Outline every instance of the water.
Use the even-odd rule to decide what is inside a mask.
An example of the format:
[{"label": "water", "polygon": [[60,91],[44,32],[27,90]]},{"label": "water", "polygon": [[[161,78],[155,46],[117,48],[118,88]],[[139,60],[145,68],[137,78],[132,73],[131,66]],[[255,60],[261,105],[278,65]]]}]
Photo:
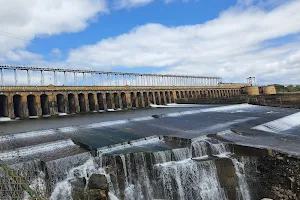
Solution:
[{"label": "water", "polygon": [[[299,147],[295,139],[299,126],[297,122],[298,117],[297,110],[254,106],[246,104],[241,105],[201,106],[180,108],[176,105],[170,105],[174,108],[160,108],[123,112],[114,112],[98,114],[77,116],[67,116],[56,119],[19,121],[20,125],[14,122],[6,122],[2,124],[4,134],[10,131],[15,134],[0,136],[1,159],[12,168],[18,170],[22,176],[26,177],[26,182],[34,189],[38,190],[42,196],[52,199],[71,199],[75,188],[79,185],[86,191],[88,189],[82,180],[88,181],[90,176],[94,173],[105,174],[109,185],[109,194],[112,199],[215,199],[227,199],[226,189],[220,183],[215,159],[228,159],[232,161],[238,182],[236,192],[239,199],[251,199],[251,192],[248,185],[245,167],[245,160],[233,158],[226,144],[221,143],[206,136],[207,134],[220,132],[219,135],[230,140],[249,144],[271,146],[275,143],[278,147],[278,137],[274,137],[271,133],[281,134],[281,138],[285,139],[286,143],[280,142],[282,148],[298,151]],[[184,145],[182,141],[176,143],[164,141],[160,135],[176,136],[191,139],[190,144]],[[92,149],[97,149],[98,153],[95,157],[72,141],[80,141]],[[236,134],[229,129],[246,130],[251,130],[248,135]],[[27,194],[20,188],[18,195],[27,198]],[[254,127],[272,127],[271,131],[264,129],[250,129]],[[293,137],[283,134],[294,130]],[[42,126],[47,130],[40,130]],[[20,126],[24,125],[22,131]]]},{"label": "water", "polygon": [[266,123],[253,127],[253,129],[260,130],[268,132],[278,133],[286,131],[300,126],[300,112],[293,114],[276,120]]},{"label": "water", "polygon": [[249,187],[246,178],[244,164],[243,160],[241,161],[239,161],[235,158],[232,159],[234,166],[238,179],[238,181],[239,185],[237,189],[237,197],[241,200],[250,200],[251,198],[250,192],[249,191]]},{"label": "water", "polygon": [[[214,160],[208,160],[199,162],[192,160],[192,151],[194,151],[193,155],[198,156],[208,156],[209,151],[213,155],[221,155],[228,152],[226,145],[219,143],[212,143],[205,138],[199,138],[192,142],[190,148],[177,148],[172,150],[155,152],[150,153],[144,152],[107,156],[103,155],[103,166],[107,169],[106,173],[113,174],[110,178],[114,189],[113,195],[120,199],[143,199],[147,200],[154,199],[164,199],[168,200],[177,199],[227,199],[226,192],[220,185],[216,166]],[[250,199],[250,196],[246,196],[249,191],[246,185],[245,179],[241,174],[243,169],[236,167],[236,174],[239,180],[239,186],[236,192],[245,199]],[[232,159],[234,166],[243,165],[235,159]]]}]

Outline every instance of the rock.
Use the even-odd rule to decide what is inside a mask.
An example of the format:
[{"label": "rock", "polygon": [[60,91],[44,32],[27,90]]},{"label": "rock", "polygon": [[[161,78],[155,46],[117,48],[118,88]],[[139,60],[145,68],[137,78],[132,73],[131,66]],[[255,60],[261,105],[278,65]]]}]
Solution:
[{"label": "rock", "polygon": [[103,190],[99,189],[94,189],[96,190],[89,190],[89,192],[88,199],[91,200],[108,200],[108,191]]},{"label": "rock", "polygon": [[104,174],[92,174],[92,175],[89,180],[88,185],[89,190],[98,189],[104,190],[108,190],[108,184],[106,178]]},{"label": "rock", "polygon": [[75,179],[75,180],[71,182],[72,188],[72,198],[75,200],[85,199],[85,193],[84,189],[86,184],[86,182],[85,178],[79,178]]},{"label": "rock", "polygon": [[238,182],[234,166],[231,159],[227,158],[223,158],[215,160],[216,165],[219,179],[221,185],[225,190],[229,199],[236,199],[236,187],[238,186]]}]

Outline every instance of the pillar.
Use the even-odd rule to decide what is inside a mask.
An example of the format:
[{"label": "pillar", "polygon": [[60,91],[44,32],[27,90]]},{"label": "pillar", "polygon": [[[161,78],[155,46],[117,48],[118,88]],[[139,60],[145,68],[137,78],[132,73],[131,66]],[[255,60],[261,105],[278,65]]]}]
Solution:
[{"label": "pillar", "polygon": [[56,97],[56,93],[53,93],[52,91],[52,93],[48,95],[49,103],[49,111],[50,115],[54,115],[58,114],[58,107]]},{"label": "pillar", "polygon": [[131,98],[130,92],[125,92],[125,94],[127,102],[127,108],[132,108],[132,104],[131,101],[132,103]]}]

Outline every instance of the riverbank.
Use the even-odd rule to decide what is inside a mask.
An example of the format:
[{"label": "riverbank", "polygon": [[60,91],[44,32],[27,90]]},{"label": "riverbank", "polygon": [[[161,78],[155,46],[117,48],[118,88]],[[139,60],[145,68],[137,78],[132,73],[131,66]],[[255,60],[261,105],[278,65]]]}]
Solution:
[{"label": "riverbank", "polygon": [[255,96],[243,95],[230,97],[216,98],[199,98],[185,99],[181,99],[177,100],[177,103],[182,104],[180,103],[186,104],[190,103],[191,104],[235,104],[248,103],[253,105],[257,105],[274,107],[291,108],[295,108],[299,109],[300,107],[300,94],[298,93],[281,93],[283,94],[269,95],[263,95]]}]

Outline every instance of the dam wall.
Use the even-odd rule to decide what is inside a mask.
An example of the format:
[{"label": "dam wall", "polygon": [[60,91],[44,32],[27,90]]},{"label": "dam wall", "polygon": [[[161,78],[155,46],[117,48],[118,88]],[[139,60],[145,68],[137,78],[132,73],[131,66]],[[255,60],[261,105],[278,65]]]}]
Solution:
[{"label": "dam wall", "polygon": [[174,103],[179,99],[204,98],[218,98],[236,96],[242,93],[240,86],[232,85],[227,86],[112,86],[108,87],[104,86],[24,86],[6,86],[0,87],[0,117],[15,118],[32,118],[42,116],[60,115],[77,113],[94,112],[113,109],[120,109],[141,108],[150,107],[150,104],[165,105],[163,104]]}]

